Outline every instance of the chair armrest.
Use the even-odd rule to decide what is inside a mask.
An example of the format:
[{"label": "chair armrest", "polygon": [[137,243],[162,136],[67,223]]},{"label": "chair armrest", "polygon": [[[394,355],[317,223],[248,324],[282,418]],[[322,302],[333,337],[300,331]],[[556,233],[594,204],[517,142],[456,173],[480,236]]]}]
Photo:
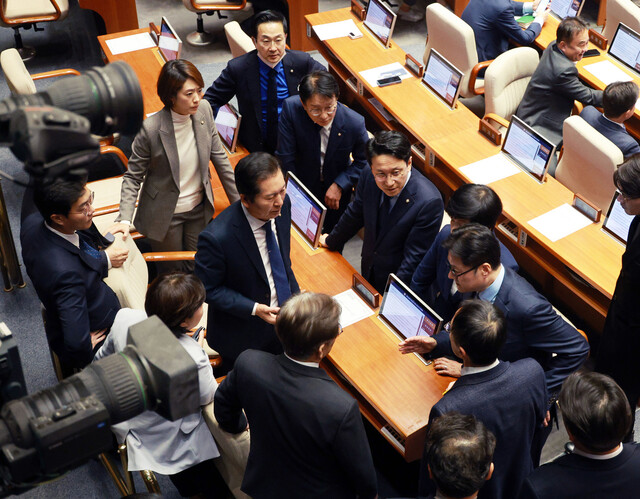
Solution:
[{"label": "chair armrest", "polygon": [[504,118],[494,113],[489,113],[485,114],[484,119],[495,122],[496,123],[501,126],[508,128],[510,124],[510,122]]},{"label": "chair armrest", "polygon": [[128,159],[122,150],[119,148],[110,144],[106,145],[101,145],[100,150],[100,154],[115,154],[122,162],[126,170],[128,167]]},{"label": "chair armrest", "polygon": [[37,80],[54,77],[69,75],[80,75],[81,73],[74,69],[69,68],[60,69],[46,72],[32,74],[31,77],[34,81]]},{"label": "chair armrest", "polygon": [[57,0],[49,0],[54,8],[56,12],[53,14],[44,15],[27,17],[9,18],[5,18],[5,10],[4,1],[1,9],[0,7],[0,18],[4,24],[10,25],[18,25],[42,22],[54,21],[58,20],[61,16],[61,10],[56,1]]},{"label": "chair armrest", "polygon": [[574,103],[572,111],[572,115],[579,115],[584,108],[584,105],[581,103],[577,101],[574,101]]},{"label": "chair armrest", "polygon": [[194,0],[190,0],[190,2],[195,11],[203,13],[209,11],[222,10],[231,11],[242,10],[245,8],[247,1],[243,0],[239,3],[235,3],[219,2],[220,3],[213,2],[209,4],[196,4]]},{"label": "chair armrest", "polygon": [[194,260],[195,255],[195,251],[172,251],[170,252],[155,252],[143,253],[142,255],[146,262],[158,262]]},{"label": "chair armrest", "polygon": [[479,89],[475,89],[475,85],[478,74],[480,71],[487,68],[493,60],[489,60],[480,62],[473,67],[470,74],[469,85],[469,91],[476,95],[484,95],[484,86]]}]

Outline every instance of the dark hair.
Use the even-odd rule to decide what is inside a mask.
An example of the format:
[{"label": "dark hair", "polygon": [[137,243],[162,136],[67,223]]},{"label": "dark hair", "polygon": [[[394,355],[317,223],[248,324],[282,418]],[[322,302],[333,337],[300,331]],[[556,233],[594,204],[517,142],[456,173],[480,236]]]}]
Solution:
[{"label": "dark hair", "polygon": [[459,228],[451,233],[443,243],[443,247],[452,253],[462,261],[464,265],[471,267],[478,267],[484,263],[488,263],[495,270],[500,264],[500,246],[498,241],[492,231],[483,225],[475,223],[470,223]]},{"label": "dark hair", "polygon": [[631,80],[626,82],[615,82],[607,85],[603,93],[603,101],[604,115],[609,118],[616,118],[620,116],[624,113],[634,108],[639,94],[639,89],[637,84]]},{"label": "dark hair", "polygon": [[456,343],[463,348],[473,364],[477,366],[487,366],[496,360],[506,340],[506,322],[503,312],[492,303],[477,299],[463,301],[451,322],[451,334],[454,338]]},{"label": "dark hair", "polygon": [[193,79],[199,87],[204,88],[204,81],[202,76],[198,69],[189,61],[182,59],[174,59],[166,62],[162,68],[157,81],[157,93],[166,108],[170,108],[174,105],[174,100],[180,90],[188,79]]},{"label": "dark hair", "polygon": [[307,73],[301,80],[298,89],[299,95],[303,103],[305,103],[314,95],[320,95],[329,98],[338,98],[340,93],[338,84],[334,76],[330,73],[323,70]]},{"label": "dark hair", "polygon": [[51,215],[57,214],[65,216],[69,215],[72,205],[85,193],[86,179],[86,175],[81,178],[72,180],[59,177],[48,184],[39,184],[34,191],[34,201],[38,210],[46,222],[51,223],[50,219]]},{"label": "dark hair", "polygon": [[286,36],[288,33],[288,28],[287,21],[284,15],[278,11],[272,10],[264,10],[254,15],[253,24],[252,22],[251,31],[252,31],[251,36],[256,39],[258,35],[258,28],[261,24],[273,22],[280,23],[282,24],[284,33]]},{"label": "dark hair", "polygon": [[281,164],[278,158],[266,152],[254,152],[240,160],[237,165],[235,171],[235,180],[238,193],[245,196],[252,203],[256,195],[260,193],[259,183],[262,181],[275,175],[281,170]]},{"label": "dark hair", "polygon": [[287,355],[298,360],[304,360],[309,358],[317,351],[321,344],[334,339],[338,336],[340,329],[339,322],[341,307],[333,298],[325,294],[307,292],[295,295],[288,299],[279,311],[275,326],[276,333]]},{"label": "dark hair", "polygon": [[640,198],[640,152],[630,157],[619,166],[613,173],[613,181],[616,188],[625,195],[633,199]]},{"label": "dark hair", "polygon": [[371,164],[372,158],[381,155],[390,155],[407,163],[411,156],[411,144],[405,135],[397,131],[392,130],[390,131],[380,131],[374,134],[374,137],[369,140],[367,144],[367,161]]},{"label": "dark hair", "polygon": [[559,23],[556,33],[556,42],[559,43],[563,41],[566,43],[571,43],[574,37],[586,30],[588,30],[587,24],[578,17],[566,17]]},{"label": "dark hair", "polygon": [[485,185],[475,184],[464,184],[455,191],[450,198],[446,208],[446,212],[451,218],[462,219],[481,224],[491,229],[493,229],[502,211],[502,204],[498,195],[489,187]]},{"label": "dark hair", "polygon": [[148,316],[157,315],[172,332],[176,337],[180,337],[187,329],[180,325],[186,320],[192,317],[204,302],[206,294],[203,284],[195,275],[177,271],[159,275],[150,285],[147,291],[145,301],[145,310]]},{"label": "dark hair", "polygon": [[626,396],[622,389],[608,376],[596,372],[578,371],[572,374],[564,381],[559,397],[559,405],[565,426],[572,436],[590,452],[603,452],[611,450],[617,446],[628,433],[632,423],[633,416]]},{"label": "dark hair", "polygon": [[470,496],[479,490],[485,482],[489,474],[496,443],[496,438],[481,422],[471,415],[465,415],[455,412],[451,412],[434,419],[430,424],[426,435],[425,446],[425,456],[437,487],[446,497],[459,498]]}]

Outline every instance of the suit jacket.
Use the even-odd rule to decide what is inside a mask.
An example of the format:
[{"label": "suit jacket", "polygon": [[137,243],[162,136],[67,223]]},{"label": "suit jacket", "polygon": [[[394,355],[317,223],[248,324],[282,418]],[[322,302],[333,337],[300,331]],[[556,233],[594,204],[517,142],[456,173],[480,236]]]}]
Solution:
[{"label": "suit jacket", "polygon": [[[239,202],[235,202],[215,218],[199,236],[197,252],[195,256],[195,272],[205,285],[208,307],[207,340],[209,345],[220,353],[224,359],[232,364],[241,352],[250,348],[271,351],[282,351],[273,326],[251,314],[255,303],[270,304],[271,296],[266,273],[252,230]],[[287,273],[292,293],[299,292],[299,287],[291,269],[290,250],[291,203],[287,196],[280,215],[275,219],[278,241]]]},{"label": "suit jacket", "polygon": [[545,50],[524,94],[523,98],[516,112],[517,116],[551,141],[558,145],[562,140],[562,128],[564,120],[569,117],[575,100],[587,105],[602,106],[602,91],[593,89],[580,82],[577,68],[574,62],[568,59],[558,48],[556,42],[552,42]]},{"label": "suit jacket", "polygon": [[[512,361],[530,357],[538,361],[544,369],[549,393],[554,394],[558,392],[565,378],[580,367],[589,353],[589,345],[576,329],[559,316],[548,301],[541,295],[523,278],[508,268],[505,268],[505,276],[494,303],[505,315],[507,323],[507,340],[499,356],[501,360]],[[448,333],[444,331],[434,336],[439,343],[430,355],[434,356],[448,355],[452,354]],[[552,357],[552,353],[558,354]]]},{"label": "suit jacket", "polygon": [[525,481],[519,497],[523,499],[583,499],[637,497],[640,486],[640,446],[636,443],[624,443],[622,452],[617,456],[608,460],[594,460],[575,454],[564,455],[551,462],[536,469]]},{"label": "suit jacket", "polygon": [[580,114],[583,119],[599,132],[616,145],[622,151],[624,158],[640,152],[640,146],[636,140],[628,133],[624,125],[621,126],[609,120],[593,106],[586,106]]},{"label": "suit jacket", "polygon": [[[220,75],[207,90],[204,97],[216,111],[220,107],[229,102],[234,95],[238,98],[239,113],[243,116],[239,132],[239,140],[250,152],[263,151],[265,146],[262,134],[262,110],[260,84],[259,61],[256,49],[246,54],[230,60]],[[302,76],[314,71],[327,69],[312,58],[306,53],[294,50],[287,50],[282,60],[290,96],[299,94],[297,88]]]},{"label": "suit jacket", "polygon": [[[53,233],[47,228],[39,212],[28,215],[22,222],[20,236],[22,247],[22,256],[26,269],[40,300],[46,309],[46,325],[45,329],[50,347],[60,358],[63,363],[72,367],[84,367],[92,361],[93,354],[89,332],[111,327],[115,316],[120,308],[120,304],[115,294],[102,280],[108,273],[107,256],[101,250],[99,259],[92,257],[63,238]],[[109,244],[93,225],[90,229],[77,232],[91,241],[96,248],[103,248]]]},{"label": "suit jacket", "polygon": [[[497,444],[493,459],[495,470],[491,479],[480,488],[479,498],[516,498],[524,479],[533,471],[534,463],[532,455],[534,438],[541,429],[547,408],[547,396],[544,373],[538,364],[531,359],[524,359],[513,363],[501,362],[490,370],[460,377],[452,387],[432,409],[430,415],[430,421],[443,414],[454,411],[476,417],[496,436]],[[428,477],[426,458],[421,462],[420,493],[424,494],[435,489],[435,485]]]},{"label": "suit jacket", "polygon": [[[134,222],[136,229],[149,238],[159,241],[164,239],[173,216],[180,192],[180,163],[170,109],[165,108],[145,120],[133,143],[127,171],[124,175],[121,191],[120,212],[116,220],[132,220],[138,192],[142,189]],[[217,132],[210,105],[205,101],[200,101],[198,111],[191,116],[198,153],[199,165],[204,191],[204,224],[209,223],[214,213],[209,160],[212,161],[224,188],[231,202],[239,199],[235,185],[234,173]]]},{"label": "suit jacket", "polygon": [[523,30],[514,18],[523,14],[523,3],[510,0],[471,0],[464,10],[461,17],[474,31],[477,52],[479,61],[492,60],[509,49],[509,39],[521,45],[530,45],[540,33],[542,26],[537,23],[531,23],[527,29]]},{"label": "suit jacket", "polygon": [[242,487],[244,492],[255,498],[368,498],[376,497],[376,476],[358,405],[352,397],[338,387],[322,369],[300,365],[283,355],[275,356],[271,354],[249,350],[239,357],[234,368],[220,385],[215,396],[214,411],[221,428],[234,434],[244,430],[248,419],[251,431],[251,445]]},{"label": "suit jacket", "polygon": [[[459,292],[454,295],[450,294],[453,280],[449,279],[448,252],[442,245],[452,231],[448,223],[438,234],[433,243],[416,269],[411,280],[410,288],[424,300],[446,321],[451,320],[461,301],[467,297]],[[519,267],[512,254],[500,241],[501,263],[506,267],[511,268],[514,272],[518,272]]]},{"label": "suit jacket", "polygon": [[415,269],[437,235],[443,216],[443,203],[440,193],[433,184],[416,169],[412,169],[410,178],[398,198],[390,214],[387,230],[378,234],[377,227],[382,191],[378,188],[370,168],[364,168],[361,174],[354,199],[327,238],[326,243],[331,250],[342,246],[364,226],[364,239],[362,251],[361,273],[379,292],[384,291],[389,273],[395,273],[404,283],[409,283]]}]

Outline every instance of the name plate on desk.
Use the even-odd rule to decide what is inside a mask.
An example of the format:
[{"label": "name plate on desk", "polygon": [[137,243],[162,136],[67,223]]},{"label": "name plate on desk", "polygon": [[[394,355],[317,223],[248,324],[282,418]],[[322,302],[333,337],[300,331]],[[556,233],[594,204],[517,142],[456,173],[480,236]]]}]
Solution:
[{"label": "name plate on desk", "polygon": [[499,146],[502,144],[502,133],[488,122],[486,119],[481,119],[479,123],[479,132],[483,135],[493,143]]},{"label": "name plate on desk", "polygon": [[351,0],[351,10],[358,20],[362,20],[365,18],[365,14],[366,12],[364,6],[357,0]]},{"label": "name plate on desk", "polygon": [[381,297],[377,290],[371,286],[359,273],[354,273],[352,279],[352,287],[355,292],[367,303],[374,309],[380,307]]},{"label": "name plate on desk", "polygon": [[592,29],[589,29],[589,40],[595,45],[599,48],[603,50],[606,50],[608,42],[608,40],[601,34],[597,32]]},{"label": "name plate on desk", "polygon": [[582,196],[576,193],[575,192],[573,201],[572,206],[584,215],[591,220],[596,223],[600,221],[602,210]]}]

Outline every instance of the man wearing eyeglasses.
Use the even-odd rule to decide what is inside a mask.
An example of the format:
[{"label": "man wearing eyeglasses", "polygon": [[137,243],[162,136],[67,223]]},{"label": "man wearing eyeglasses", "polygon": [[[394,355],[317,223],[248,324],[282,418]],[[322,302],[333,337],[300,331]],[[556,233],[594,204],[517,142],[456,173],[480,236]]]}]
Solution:
[{"label": "man wearing eyeglasses", "polygon": [[404,135],[396,131],[380,131],[367,143],[367,158],[372,168],[364,168],[359,178],[354,199],[331,232],[321,235],[320,243],[332,250],[339,249],[364,226],[364,233],[361,266],[361,274],[380,292],[384,291],[389,274],[394,272],[404,283],[409,283],[418,264],[434,240],[440,228],[444,209],[442,198],[438,190],[426,177],[411,168],[411,144]]},{"label": "man wearing eyeglasses", "polygon": [[328,209],[324,224],[324,232],[330,232],[348,205],[353,187],[357,182],[361,172],[367,165],[365,149],[368,139],[364,118],[339,102],[339,87],[334,77],[326,71],[315,71],[303,77],[298,88],[299,96],[293,96],[284,101],[279,121],[278,144],[276,155],[280,158],[284,170],[294,173]]}]

